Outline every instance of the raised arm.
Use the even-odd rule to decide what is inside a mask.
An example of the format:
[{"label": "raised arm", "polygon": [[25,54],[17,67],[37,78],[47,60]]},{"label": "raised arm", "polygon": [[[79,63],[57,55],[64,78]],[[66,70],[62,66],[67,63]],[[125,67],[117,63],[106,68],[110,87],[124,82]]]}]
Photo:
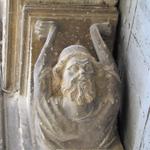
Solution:
[{"label": "raised arm", "polygon": [[[106,140],[110,141],[109,140],[113,142],[113,140],[117,139],[117,133],[115,133],[116,127],[117,117],[120,106],[121,92],[121,84],[116,65],[112,55],[111,52],[102,38],[101,33],[103,29],[101,28],[101,24],[95,24],[90,27],[90,32],[93,44],[99,59],[100,64],[101,64],[99,69],[97,69],[99,75],[96,81],[99,88],[97,94],[98,92],[97,98],[98,96],[100,100],[100,104],[98,105],[98,109],[94,112],[97,116],[97,119],[101,125],[105,126],[105,127],[103,131],[105,134],[104,139],[99,146],[102,147]],[[110,149],[118,149],[117,147],[113,146],[115,147]],[[123,148],[118,148],[120,149],[122,149]]]},{"label": "raised arm", "polygon": [[41,97],[45,97],[46,98],[50,96],[51,94],[51,85],[52,69],[51,62],[50,51],[52,47],[54,39],[56,35],[56,32],[57,28],[55,22],[51,21],[37,21],[36,25],[35,26],[35,32],[37,35],[39,39],[45,39],[46,37],[46,40],[38,58],[35,64],[34,69],[34,98],[38,98],[41,99]]},{"label": "raised arm", "polygon": [[102,25],[97,23],[98,24],[93,24],[90,28],[90,32],[92,41],[98,57],[99,59],[100,64],[103,66],[103,71],[105,75],[106,79],[105,83],[106,85],[106,86],[103,93],[105,93],[104,96],[106,98],[104,98],[106,102],[116,103],[116,101],[120,101],[117,99],[120,99],[120,79],[119,77],[117,68],[113,57],[111,52],[104,41],[101,35],[101,32],[104,32],[103,29]]},{"label": "raised arm", "polygon": [[99,23],[95,23],[97,24],[93,24],[90,28],[90,32],[92,41],[98,57],[101,64],[106,65],[110,65],[108,66],[115,64],[111,52],[104,41],[101,35],[102,30],[105,30],[101,27],[103,26]]}]

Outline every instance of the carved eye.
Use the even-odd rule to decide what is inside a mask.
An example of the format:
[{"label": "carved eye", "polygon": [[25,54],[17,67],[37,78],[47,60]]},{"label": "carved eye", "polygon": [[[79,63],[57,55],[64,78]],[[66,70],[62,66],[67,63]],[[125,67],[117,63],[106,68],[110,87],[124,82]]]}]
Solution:
[{"label": "carved eye", "polygon": [[73,72],[77,72],[79,69],[80,68],[76,65],[72,65],[74,66],[69,67],[69,71]]},{"label": "carved eye", "polygon": [[86,64],[85,67],[86,72],[89,73],[94,73],[93,66],[90,64]]}]

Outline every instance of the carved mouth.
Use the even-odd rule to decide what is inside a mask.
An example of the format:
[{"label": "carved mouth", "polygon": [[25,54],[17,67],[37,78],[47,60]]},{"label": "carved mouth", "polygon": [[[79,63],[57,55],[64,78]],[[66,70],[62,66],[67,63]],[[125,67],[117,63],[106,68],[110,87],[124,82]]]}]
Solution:
[{"label": "carved mouth", "polygon": [[81,84],[85,84],[87,81],[88,80],[78,80]]},{"label": "carved mouth", "polygon": [[81,78],[77,81],[83,82],[87,82],[87,79],[85,78]]}]

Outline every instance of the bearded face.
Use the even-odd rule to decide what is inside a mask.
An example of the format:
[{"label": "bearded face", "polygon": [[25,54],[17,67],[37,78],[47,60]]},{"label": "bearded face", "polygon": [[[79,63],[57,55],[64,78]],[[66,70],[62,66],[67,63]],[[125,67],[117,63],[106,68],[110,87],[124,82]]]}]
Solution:
[{"label": "bearded face", "polygon": [[70,59],[66,65],[65,69],[64,70],[62,82],[61,86],[61,90],[64,97],[68,97],[69,99],[69,100],[73,101],[78,105],[83,105],[89,103],[91,103],[94,99],[96,94],[95,91],[95,84],[93,76],[94,76],[94,69],[91,62],[86,58],[81,58],[75,57],[71,59]]}]

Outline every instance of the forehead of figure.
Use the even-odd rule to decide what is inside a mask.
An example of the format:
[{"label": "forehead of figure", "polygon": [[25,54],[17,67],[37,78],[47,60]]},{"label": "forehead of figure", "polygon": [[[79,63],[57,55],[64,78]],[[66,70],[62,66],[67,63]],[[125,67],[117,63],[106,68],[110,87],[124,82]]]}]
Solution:
[{"label": "forehead of figure", "polygon": [[94,71],[94,69],[92,63],[90,59],[84,56],[79,56],[81,57],[74,56],[76,57],[73,57],[69,60],[68,61],[66,65],[65,69],[73,72],[78,72],[76,71],[82,70],[88,73],[89,71],[89,73],[93,73]]}]

